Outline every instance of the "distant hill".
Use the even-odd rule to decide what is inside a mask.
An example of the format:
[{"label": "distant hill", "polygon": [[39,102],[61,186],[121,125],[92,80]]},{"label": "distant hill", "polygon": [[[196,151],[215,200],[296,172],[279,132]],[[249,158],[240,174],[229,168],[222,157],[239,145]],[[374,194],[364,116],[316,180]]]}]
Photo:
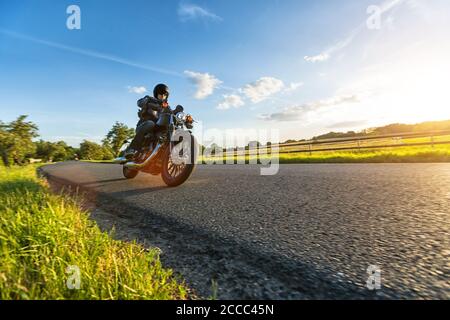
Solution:
[{"label": "distant hill", "polygon": [[390,134],[422,132],[433,131],[450,130],[450,120],[446,120],[444,121],[434,121],[424,122],[416,124],[402,124],[398,123],[386,125],[386,126],[370,128],[357,132],[353,131],[343,132],[331,132],[311,138],[314,140],[330,139],[339,138],[344,138],[357,136],[374,135],[383,135]]},{"label": "distant hill", "polygon": [[409,124],[411,125],[403,124],[391,124],[386,126],[375,128],[373,130],[373,134],[381,135],[382,134],[390,134],[410,132],[422,132],[431,131],[450,130],[450,120],[443,121],[434,121],[424,122],[416,124]]}]

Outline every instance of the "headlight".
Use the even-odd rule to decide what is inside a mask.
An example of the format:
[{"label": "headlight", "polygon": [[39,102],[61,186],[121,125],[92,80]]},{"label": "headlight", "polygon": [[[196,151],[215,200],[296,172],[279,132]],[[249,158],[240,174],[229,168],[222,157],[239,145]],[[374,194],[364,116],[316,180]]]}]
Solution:
[{"label": "headlight", "polygon": [[183,112],[180,112],[176,114],[177,120],[182,121],[184,121],[186,116],[187,115]]}]

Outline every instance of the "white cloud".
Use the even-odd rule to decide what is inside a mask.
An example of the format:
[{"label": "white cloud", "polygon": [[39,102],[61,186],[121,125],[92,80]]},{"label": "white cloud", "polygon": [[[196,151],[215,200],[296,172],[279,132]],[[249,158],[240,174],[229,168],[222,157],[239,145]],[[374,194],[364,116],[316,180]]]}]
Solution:
[{"label": "white cloud", "polygon": [[343,104],[360,102],[359,96],[355,95],[338,95],[331,98],[322,100],[315,101],[310,103],[283,108],[280,112],[276,112],[271,114],[262,114],[257,117],[260,119],[270,121],[297,121],[303,118],[307,113],[314,112],[326,107],[332,107]]},{"label": "white cloud", "polygon": [[143,86],[136,86],[134,87],[128,86],[128,89],[130,93],[142,94],[147,92],[147,89]]},{"label": "white cloud", "polygon": [[222,110],[226,110],[232,108],[230,107],[238,108],[246,104],[244,102],[242,99],[239,95],[232,94],[230,95],[223,95],[223,100],[217,107],[217,109]]},{"label": "white cloud", "polygon": [[366,120],[352,120],[350,121],[346,121],[338,122],[331,124],[326,127],[329,129],[350,129],[363,126],[367,124],[369,122]]},{"label": "white cloud", "polygon": [[265,100],[274,94],[282,90],[284,86],[283,81],[272,77],[263,77],[258,80],[250,84],[248,84],[241,90],[253,103],[257,103]]},{"label": "white cloud", "polygon": [[193,83],[197,86],[197,90],[194,96],[195,98],[200,100],[205,98],[211,95],[218,86],[224,82],[218,79],[213,75],[208,74],[210,73],[200,73],[186,70],[184,73],[190,80]]},{"label": "white cloud", "polygon": [[211,12],[206,9],[194,4],[188,4],[184,3],[186,4],[180,4],[178,10],[178,15],[181,21],[185,21],[198,19],[198,18],[202,19],[206,19],[214,21],[222,21],[223,19],[217,15]]},{"label": "white cloud", "polygon": [[311,109],[315,109],[323,107],[334,106],[345,103],[353,103],[361,101],[357,95],[338,95],[328,99],[321,100],[307,104]]},{"label": "white cloud", "polygon": [[313,56],[305,56],[304,59],[305,61],[314,63],[319,62],[323,62],[329,60],[332,55],[333,54],[338,51],[345,48],[346,47],[351,44],[356,35],[360,32],[364,25],[360,25],[359,27],[352,31],[350,35],[346,38],[336,43],[323,52],[317,55]]},{"label": "white cloud", "polygon": [[290,83],[290,85],[284,89],[284,92],[288,93],[291,92],[295,91],[299,88],[303,86],[305,84],[302,82],[299,82],[295,83]]},{"label": "white cloud", "polygon": [[314,63],[317,62],[322,62],[328,60],[330,58],[329,54],[324,52],[324,53],[319,54],[314,56],[305,56],[304,59],[305,61]]}]

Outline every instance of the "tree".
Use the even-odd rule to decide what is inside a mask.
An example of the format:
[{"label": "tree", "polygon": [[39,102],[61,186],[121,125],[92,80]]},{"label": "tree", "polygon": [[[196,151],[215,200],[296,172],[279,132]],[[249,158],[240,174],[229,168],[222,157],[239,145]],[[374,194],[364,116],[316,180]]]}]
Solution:
[{"label": "tree", "polygon": [[330,139],[345,138],[349,138],[363,135],[363,133],[353,131],[349,131],[345,133],[343,132],[330,132],[326,134],[320,135],[312,138],[312,140],[321,140]]},{"label": "tree", "polygon": [[3,161],[7,166],[12,162],[16,164],[21,164],[25,163],[26,159],[32,156],[35,152],[36,147],[32,139],[38,136],[38,127],[32,122],[25,121],[28,115],[21,115],[14,121],[7,124],[0,122],[0,151]]},{"label": "tree", "polygon": [[53,157],[54,149],[53,145],[49,142],[48,142],[41,139],[35,143],[36,147],[36,151],[35,156],[36,158],[41,159],[45,162],[52,161]]},{"label": "tree", "polygon": [[11,134],[10,134],[8,130],[7,125],[0,121],[0,155],[5,166],[9,166],[10,164],[9,160],[8,151],[11,147],[13,143],[13,138]]},{"label": "tree", "polygon": [[80,158],[86,160],[109,160],[113,158],[114,156],[107,148],[98,144],[97,143],[86,140],[84,140],[80,145],[79,154]]},{"label": "tree", "polygon": [[86,160],[98,160],[103,159],[103,147],[96,143],[87,140],[83,140],[83,141],[80,145],[80,158]]},{"label": "tree", "polygon": [[75,155],[75,150],[73,147],[69,146],[63,141],[59,141],[55,143],[53,142],[43,141],[42,139],[36,142],[36,150],[35,157],[42,159],[46,162],[49,161],[63,161],[71,159],[74,159]]},{"label": "tree", "polygon": [[115,156],[109,148],[102,146],[103,155],[102,160],[110,160],[114,159]]},{"label": "tree", "polygon": [[[73,160],[75,159],[77,154],[79,153],[79,149],[77,148],[71,147],[73,146],[66,145],[65,149],[66,151],[66,156],[65,160]],[[57,142],[66,144],[65,142],[61,141]]]},{"label": "tree", "polygon": [[293,139],[289,139],[285,141],[284,140],[283,144],[294,143],[298,141]]},{"label": "tree", "polygon": [[125,141],[134,137],[134,128],[129,128],[124,124],[116,121],[116,122],[108,133],[103,141],[103,146],[109,148],[113,156],[117,156],[119,153],[121,147]]}]

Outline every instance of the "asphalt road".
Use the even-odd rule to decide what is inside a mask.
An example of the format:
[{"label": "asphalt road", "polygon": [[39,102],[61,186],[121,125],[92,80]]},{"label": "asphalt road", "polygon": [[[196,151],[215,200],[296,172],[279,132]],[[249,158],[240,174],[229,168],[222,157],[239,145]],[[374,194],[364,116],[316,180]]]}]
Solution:
[{"label": "asphalt road", "polygon": [[[450,164],[396,164],[282,165],[278,174],[273,176],[261,176],[259,166],[241,165],[199,166],[187,182],[178,188],[166,188],[160,177],[141,173],[133,180],[123,179],[120,165],[67,162],[42,167],[44,174],[59,184],[76,185],[89,192],[95,202],[111,214],[107,217],[101,215],[93,216],[102,224],[107,220],[123,230],[123,236],[161,247],[163,261],[186,279],[201,296],[215,295],[219,298],[271,299],[336,298],[376,299],[450,298]],[[369,275],[366,269],[375,264],[381,271],[380,290],[369,290],[366,285]]]}]

